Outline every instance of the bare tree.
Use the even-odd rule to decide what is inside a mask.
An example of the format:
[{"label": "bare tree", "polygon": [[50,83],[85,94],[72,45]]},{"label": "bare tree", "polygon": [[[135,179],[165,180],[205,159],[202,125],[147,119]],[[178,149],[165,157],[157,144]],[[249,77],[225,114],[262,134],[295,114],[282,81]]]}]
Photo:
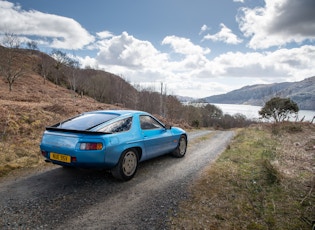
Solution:
[{"label": "bare tree", "polygon": [[2,42],[2,45],[8,48],[17,49],[19,48],[21,43],[17,35],[16,35],[12,33],[5,33],[4,39],[3,37],[1,44]]},{"label": "bare tree", "polygon": [[46,57],[46,54],[42,53],[40,53],[40,63],[38,65],[38,72],[44,79],[44,84],[45,84],[48,77],[51,72],[53,67],[52,66],[52,65],[48,60]]},{"label": "bare tree", "polygon": [[20,45],[20,41],[16,35],[7,33],[4,38],[2,42],[2,44],[8,49],[1,49],[1,53],[0,58],[2,59],[0,62],[0,73],[8,84],[9,86],[9,91],[12,91],[12,88],[15,81],[26,73],[25,68],[23,64],[19,63],[19,53],[17,49],[18,49]]},{"label": "bare tree", "polygon": [[69,59],[67,66],[70,67],[70,72],[67,76],[68,82],[70,87],[73,91],[75,93],[77,89],[78,69],[79,71],[79,62],[73,59]]},{"label": "bare tree", "polygon": [[87,76],[88,74],[84,71],[80,70],[82,71],[77,71],[76,80],[77,78],[76,83],[76,88],[77,92],[81,95],[82,98],[83,94],[84,94],[88,93],[89,87],[89,78]]},{"label": "bare tree", "polygon": [[165,115],[165,111],[167,111],[167,118],[173,120],[178,120],[182,118],[184,106],[182,104],[176,97],[171,95],[167,96],[164,95],[163,98],[164,102],[163,109],[163,115]]},{"label": "bare tree", "polygon": [[95,75],[90,78],[88,84],[88,89],[89,95],[93,97],[96,100],[105,103],[109,103],[109,90],[108,90],[111,84],[110,83],[110,79],[106,78],[103,76],[99,75]]},{"label": "bare tree", "polygon": [[146,111],[153,114],[160,114],[160,107],[161,101],[160,103],[161,98],[159,93],[154,91],[152,88],[148,87],[149,88],[143,89],[140,93],[139,91],[138,105],[138,109]]},{"label": "bare tree", "polygon": [[30,52],[33,54],[35,50],[38,50],[38,47],[37,42],[33,41],[30,41],[26,43],[27,48],[32,51]]},{"label": "bare tree", "polygon": [[54,65],[56,72],[58,73],[54,74],[54,83],[58,85],[59,83],[60,85],[60,80],[64,74],[65,68],[67,66],[69,66],[72,60],[69,58],[67,54],[59,50],[53,50],[51,54],[51,58],[52,57],[56,60],[55,67]]}]

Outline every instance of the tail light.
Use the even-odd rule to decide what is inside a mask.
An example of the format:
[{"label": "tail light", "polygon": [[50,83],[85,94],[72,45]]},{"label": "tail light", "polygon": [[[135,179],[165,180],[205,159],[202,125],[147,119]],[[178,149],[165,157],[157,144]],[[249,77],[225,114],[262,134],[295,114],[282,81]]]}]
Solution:
[{"label": "tail light", "polygon": [[42,150],[41,153],[44,157],[47,157],[47,152]]},{"label": "tail light", "polygon": [[101,150],[103,148],[103,144],[101,143],[97,143],[94,142],[90,143],[80,143],[80,150]]}]

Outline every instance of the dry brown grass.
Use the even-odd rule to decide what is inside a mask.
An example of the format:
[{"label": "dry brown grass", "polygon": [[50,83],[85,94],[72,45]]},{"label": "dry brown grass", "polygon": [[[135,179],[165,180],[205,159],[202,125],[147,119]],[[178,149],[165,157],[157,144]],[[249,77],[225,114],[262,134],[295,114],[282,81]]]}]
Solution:
[{"label": "dry brown grass", "polygon": [[9,92],[8,84],[0,77],[0,170],[0,176],[3,175],[16,168],[33,167],[43,163],[43,159],[39,153],[39,145],[42,134],[46,127],[66,118],[87,111],[103,109],[113,109],[118,107],[100,103],[88,97],[81,97],[66,89],[58,86],[48,81],[44,84],[44,80],[39,75],[28,75],[18,79],[13,86],[13,91]]},{"label": "dry brown grass", "polygon": [[[81,96],[65,88],[58,86],[47,80],[46,81],[39,75],[33,73],[19,78],[13,85],[13,89],[10,93],[8,83],[4,82],[4,78],[0,76],[0,177],[17,168],[34,167],[43,164],[43,157],[40,156],[39,149],[40,140],[46,126],[52,125],[72,116],[88,111],[112,109],[123,109],[119,106],[101,103],[89,97]],[[181,127],[189,128],[188,124],[182,123]],[[162,121],[167,122],[162,118],[160,117]]]},{"label": "dry brown grass", "polygon": [[[178,229],[310,229],[309,221],[315,220],[314,182],[314,162],[315,130],[314,125],[294,123],[290,123],[279,126],[258,126],[241,130],[226,152],[219,158],[217,162],[204,172],[203,177],[199,179],[191,189],[191,199],[180,204],[180,211],[177,216],[171,219],[171,228]],[[17,168],[36,167],[43,164],[43,159],[40,155],[39,150],[40,139],[45,127],[73,115],[92,110],[117,108],[116,106],[99,103],[88,97],[79,97],[68,90],[48,82],[44,83],[43,79],[37,75],[28,75],[17,80],[13,87],[13,91],[9,92],[8,86],[0,77],[0,176],[5,174]]]},{"label": "dry brown grass", "polygon": [[315,220],[314,166],[315,144],[315,126],[308,124],[289,123],[276,126],[263,125],[241,130],[230,146],[211,167],[205,170],[203,174],[191,188],[191,195],[189,199],[181,203],[177,215],[172,217],[170,221],[170,229],[311,229],[311,222]]}]

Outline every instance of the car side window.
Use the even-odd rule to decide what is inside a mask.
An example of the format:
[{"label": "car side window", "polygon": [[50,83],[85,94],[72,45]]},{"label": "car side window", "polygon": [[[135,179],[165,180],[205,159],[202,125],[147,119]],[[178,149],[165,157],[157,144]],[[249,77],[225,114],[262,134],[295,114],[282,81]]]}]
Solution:
[{"label": "car side window", "polygon": [[102,132],[114,133],[127,131],[131,128],[132,122],[132,117],[131,117],[117,121],[102,128],[97,131]]},{"label": "car side window", "polygon": [[156,129],[165,128],[162,125],[150,116],[145,115],[141,115],[143,116],[140,116],[140,119],[141,129],[146,130],[152,129]]}]

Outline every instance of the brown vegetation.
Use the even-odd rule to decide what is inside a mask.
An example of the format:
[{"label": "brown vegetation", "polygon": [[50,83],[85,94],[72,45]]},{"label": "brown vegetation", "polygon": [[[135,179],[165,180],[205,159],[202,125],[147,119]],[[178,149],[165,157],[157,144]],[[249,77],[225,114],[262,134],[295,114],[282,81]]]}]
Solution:
[{"label": "brown vegetation", "polygon": [[191,197],[180,204],[178,213],[170,221],[172,229],[306,229],[313,229],[315,221],[315,173],[314,169],[315,147],[315,125],[306,123],[284,123],[276,125],[266,124],[240,130],[228,148],[213,165],[207,169],[191,188]]},{"label": "brown vegetation", "polygon": [[[192,201],[183,202],[180,206],[182,212],[170,222],[177,228],[190,229],[200,228],[227,229],[304,229],[314,218],[314,150],[314,124],[293,123],[288,125],[275,125],[255,126],[241,131],[230,147],[204,175],[192,189]],[[135,89],[129,83],[115,75],[103,71],[74,69],[67,66],[62,66],[49,56],[38,51],[20,50],[13,66],[23,65],[24,74],[14,81],[10,92],[6,77],[0,76],[0,176],[15,168],[24,167],[35,167],[43,162],[39,152],[40,139],[45,127],[71,116],[87,111],[104,109],[127,108],[144,110],[157,115],[163,120],[185,128],[192,126],[199,127],[203,126],[220,128],[243,127],[250,123],[241,115],[234,116],[225,115],[215,107],[210,105],[202,107],[184,106],[173,96],[169,96],[145,89]],[[0,52],[6,52],[6,48],[0,47]]]},{"label": "brown vegetation", "polygon": [[[122,78],[108,72],[90,69],[79,69],[76,62],[60,51],[53,51],[52,57],[36,50],[20,49],[16,46],[8,48],[0,46],[0,153],[0,175],[15,168],[37,165],[40,161],[38,153],[41,136],[46,127],[66,118],[88,111],[115,108],[126,108],[146,111],[155,115],[165,123],[182,127],[186,129],[192,127],[211,127],[222,128],[241,127],[251,123],[242,116],[235,116],[223,115],[222,111],[213,105],[208,105],[201,107],[185,106],[174,96],[156,92],[150,89],[135,88]],[[20,74],[9,77],[16,72]],[[14,36],[8,39],[14,41]],[[8,57],[10,57],[10,62],[7,62]]]},{"label": "brown vegetation", "polygon": [[[13,72],[23,65],[23,74],[10,83],[4,72],[0,71],[1,76],[14,92],[15,83],[22,78],[26,78],[32,75],[38,75],[39,78],[35,84],[42,82],[42,90],[45,90],[45,84],[50,81],[71,91],[74,97],[86,95],[102,103],[117,105],[127,108],[146,111],[150,113],[159,115],[171,122],[184,124],[197,127],[201,127],[205,126],[209,127],[214,126],[221,128],[241,127],[251,123],[241,116],[236,116],[224,115],[220,109],[213,105],[209,105],[197,107],[193,106],[185,106],[174,96],[170,95],[166,95],[166,88],[161,92],[157,92],[152,89],[139,86],[134,87],[122,78],[116,75],[104,71],[89,69],[80,69],[76,60],[71,59],[68,55],[60,51],[56,50],[52,52],[51,56],[35,50],[0,47],[0,70],[8,69]],[[12,54],[13,59],[10,63],[6,63],[5,58],[8,54]]]},{"label": "brown vegetation", "polygon": [[40,76],[36,75],[28,75],[19,79],[14,85],[14,90],[10,92],[4,80],[0,78],[0,171],[0,176],[10,170],[21,167],[32,167],[37,165],[43,160],[39,155],[39,145],[41,136],[46,126],[53,124],[68,117],[87,111],[105,109],[115,109],[117,106],[100,103],[88,97],[77,97],[66,89],[56,85],[48,81],[45,84]]}]

